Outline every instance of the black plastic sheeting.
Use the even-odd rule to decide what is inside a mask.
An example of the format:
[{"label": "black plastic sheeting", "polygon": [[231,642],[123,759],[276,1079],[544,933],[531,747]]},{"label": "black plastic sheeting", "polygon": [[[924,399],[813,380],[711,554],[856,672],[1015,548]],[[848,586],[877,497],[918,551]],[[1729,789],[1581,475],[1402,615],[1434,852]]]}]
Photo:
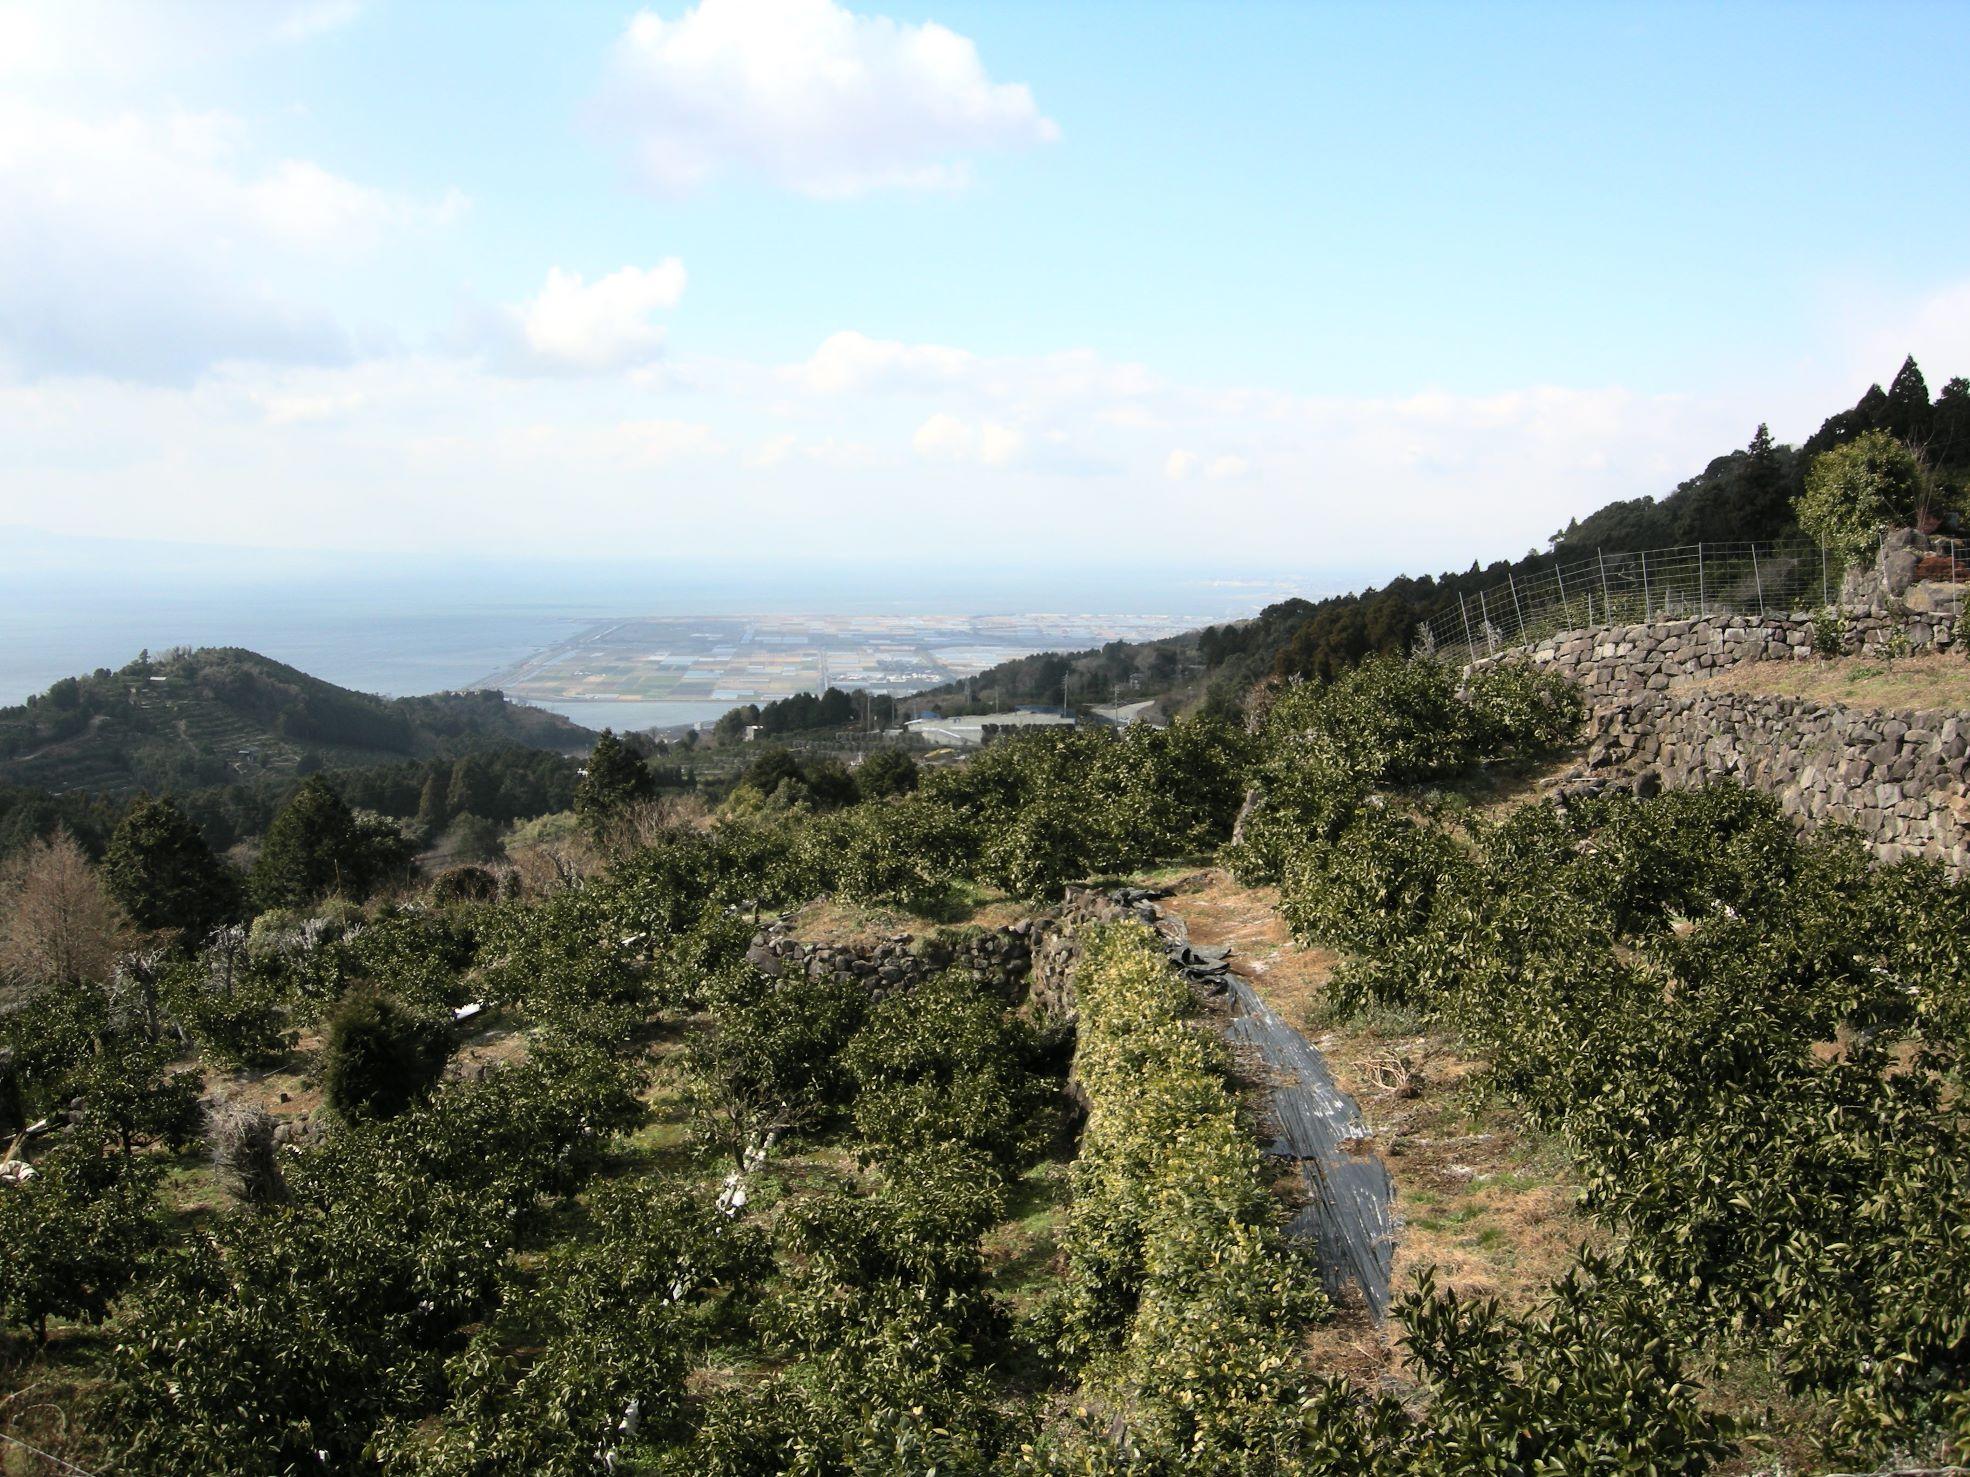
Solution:
[{"label": "black plastic sheeting", "polygon": [[1235,1044],[1249,1047],[1267,1066],[1271,1123],[1277,1132],[1267,1152],[1294,1164],[1305,1181],[1310,1199],[1290,1225],[1292,1232],[1312,1236],[1328,1292],[1338,1294],[1350,1283],[1357,1286],[1372,1316],[1380,1322],[1387,1310],[1395,1242],[1392,1181],[1384,1164],[1371,1153],[1361,1152],[1368,1132],[1355,1101],[1337,1086],[1318,1051],[1273,1011],[1238,974],[1227,973],[1231,1011],[1225,1034]]},{"label": "black plastic sheeting", "polygon": [[1262,1064],[1269,1097],[1267,1119],[1275,1134],[1266,1152],[1295,1166],[1306,1186],[1309,1202],[1288,1226],[1291,1233],[1311,1238],[1328,1292],[1337,1297],[1354,1285],[1377,1323],[1386,1317],[1395,1244],[1392,1180],[1383,1162],[1365,1149],[1369,1132],[1355,1101],[1338,1087],[1319,1052],[1271,1009],[1229,965],[1230,948],[1192,945],[1182,916],[1156,906],[1168,891],[1129,887],[1108,891],[1107,900],[1154,929],[1163,939],[1172,966],[1203,994],[1223,999],[1229,1009],[1224,1028],[1227,1039]]}]

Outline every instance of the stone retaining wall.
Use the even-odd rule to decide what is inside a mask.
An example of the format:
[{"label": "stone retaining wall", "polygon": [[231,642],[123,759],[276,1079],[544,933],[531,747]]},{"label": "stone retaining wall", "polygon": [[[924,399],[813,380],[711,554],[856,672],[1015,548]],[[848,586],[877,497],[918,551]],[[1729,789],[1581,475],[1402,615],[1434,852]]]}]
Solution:
[{"label": "stone retaining wall", "polygon": [[766,922],[754,936],[746,957],[756,968],[773,979],[793,970],[815,979],[863,980],[875,996],[913,988],[927,978],[954,966],[968,970],[974,979],[992,987],[1010,1001],[1021,997],[1033,960],[1033,920],[1023,920],[997,930],[968,929],[934,933],[920,939],[903,932],[869,943],[815,944],[794,937],[790,917]]},{"label": "stone retaining wall", "polygon": [[1724,779],[1773,794],[1802,825],[1832,823],[1855,827],[1881,861],[1927,856],[1970,874],[1970,713],[1914,710],[1867,711],[1801,698],[1712,690],[1680,694],[1656,690],[1596,712],[1583,777],[1562,788],[1562,793],[1590,792],[1611,783],[1692,788]]},{"label": "stone retaining wall", "polygon": [[[1529,657],[1534,664],[1557,670],[1581,683],[1595,709],[1693,681],[1746,661],[1802,659],[1814,655],[1822,616],[1807,610],[1753,614],[1723,613],[1630,625],[1575,629],[1479,661]],[[1955,648],[1962,616],[1970,564],[1959,564],[1958,549],[1906,528],[1887,533],[1874,563],[1850,569],[1844,578],[1838,607],[1823,614],[1831,641],[1843,655],[1893,656]]]},{"label": "stone retaining wall", "polygon": [[[1816,624],[1810,613],[1800,612],[1779,616],[1719,615],[1673,621],[1566,632],[1516,654],[1580,682],[1595,710],[1705,678],[1743,662],[1810,659],[1815,653]],[[1837,619],[1837,640],[1843,654],[1885,656],[1949,650],[1957,646],[1959,615],[1954,598],[1925,611],[1892,612],[1882,607],[1842,612]]]},{"label": "stone retaining wall", "polygon": [[1128,887],[1105,890],[1069,885],[1056,918],[1042,922],[1035,937],[1032,997],[1037,1006],[1055,1018],[1072,1021],[1077,1011],[1073,973],[1081,953],[1077,931],[1087,924],[1131,919],[1144,923],[1160,936],[1172,967],[1207,997],[1223,995],[1227,987],[1228,950],[1199,949],[1190,944],[1186,927],[1156,904],[1167,893]]}]

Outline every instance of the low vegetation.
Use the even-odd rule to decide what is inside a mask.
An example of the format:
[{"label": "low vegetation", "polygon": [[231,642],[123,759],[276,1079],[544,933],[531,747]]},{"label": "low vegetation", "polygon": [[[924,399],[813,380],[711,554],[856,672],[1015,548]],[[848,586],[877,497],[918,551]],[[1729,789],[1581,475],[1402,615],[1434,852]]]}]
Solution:
[{"label": "low vegetation", "polygon": [[[1312,681],[1281,681],[1157,728],[1040,730],[1003,738],[958,765],[754,747],[686,801],[651,745],[604,734],[583,768],[436,750],[352,785],[293,774],[250,851],[223,857],[192,806],[148,795],[119,801],[90,846],[57,825],[32,827],[0,864],[0,1125],[9,1147],[0,1187],[0,1423],[76,1468],[158,1474],[335,1470],[397,1474],[880,1472],[1692,1473],[1758,1461],[1950,1461],[1970,1447],[1968,1059],[1970,886],[1919,862],[1879,867],[1837,830],[1803,840],[1769,800],[1735,789],[1559,802],[1533,794],[1532,774],[1579,741],[1586,709],[1566,681],[1510,660],[1470,674],[1354,649]],[[1272,896],[1293,935],[1326,951],[1324,1021],[1404,1021],[1457,1049],[1465,1106],[1511,1117],[1578,1185],[1593,1244],[1541,1253],[1507,1298],[1440,1273],[1415,1252],[1369,1367],[1334,1356],[1348,1318],[1288,1225],[1300,1182],[1266,1161],[1254,1087],[1157,936],[1135,922],[1083,929],[1070,1002],[967,967],[861,972],[761,952],[765,914],[901,935],[963,919],[1044,919],[1065,884],[1215,862]],[[416,744],[437,710],[339,704],[303,684],[286,729]],[[55,746],[115,728],[124,675],[24,719]],[[1817,681],[1873,681],[1829,662]]]},{"label": "low vegetation", "polygon": [[1446,809],[1441,797],[1389,789],[1394,777],[1427,778],[1432,766],[1399,743],[1336,758],[1308,739],[1350,684],[1313,697],[1311,725],[1274,719],[1273,744],[1307,757],[1299,791],[1271,788],[1258,838],[1232,851],[1248,879],[1276,881],[1295,930],[1346,952],[1338,986],[1343,1009],[1398,1008],[1443,1022],[1488,1062],[1486,1087],[1559,1137],[1581,1164],[1588,1208],[1620,1235],[1619,1251],[1592,1278],[1689,1346],[1743,1344],[1791,1394],[1822,1412],[1827,1447],[1874,1457],[1970,1438],[1964,1300],[1970,1245],[1954,1209],[1964,1194],[1964,986],[1970,895],[1928,863],[1870,866],[1857,839],[1830,831],[1802,841],[1771,800],[1734,789],[1520,807],[1496,819]]}]

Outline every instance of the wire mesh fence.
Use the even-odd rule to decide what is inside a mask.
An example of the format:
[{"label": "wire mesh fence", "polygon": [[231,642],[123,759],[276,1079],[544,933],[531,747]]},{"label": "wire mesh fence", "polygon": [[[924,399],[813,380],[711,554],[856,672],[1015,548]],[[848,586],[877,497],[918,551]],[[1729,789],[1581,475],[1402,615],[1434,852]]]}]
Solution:
[{"label": "wire mesh fence", "polygon": [[[1520,578],[1509,575],[1504,583],[1470,596],[1459,596],[1456,605],[1418,626],[1417,650],[1460,662],[1479,659],[1569,630],[1719,614],[1780,615],[1836,603],[1846,568],[1841,556],[1809,543],[1702,543],[1641,553],[1601,554]],[[1970,580],[1970,547],[1939,539],[1935,560],[1948,559],[1950,581]]]}]

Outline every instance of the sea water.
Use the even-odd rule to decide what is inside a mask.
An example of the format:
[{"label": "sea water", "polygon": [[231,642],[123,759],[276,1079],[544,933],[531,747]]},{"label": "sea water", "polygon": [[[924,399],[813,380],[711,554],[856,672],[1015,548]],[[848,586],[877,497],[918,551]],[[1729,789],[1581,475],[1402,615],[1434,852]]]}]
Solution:
[{"label": "sea water", "polygon": [[[145,649],[156,654],[176,646],[244,647],[340,686],[391,697],[485,685],[486,678],[599,622],[634,615],[711,615],[756,612],[965,614],[1055,610],[1126,612],[1186,609],[1223,619],[1253,613],[1263,601],[1250,591],[1143,570],[1092,576],[1051,571],[916,571],[913,578],[871,578],[850,570],[799,571],[500,567],[441,572],[296,572],[281,578],[257,578],[247,556],[236,569],[150,570],[126,561],[114,569],[0,567],[0,705],[16,704],[67,676],[123,667]],[[731,702],[546,701],[539,704],[591,728],[639,729],[715,719]]]}]

